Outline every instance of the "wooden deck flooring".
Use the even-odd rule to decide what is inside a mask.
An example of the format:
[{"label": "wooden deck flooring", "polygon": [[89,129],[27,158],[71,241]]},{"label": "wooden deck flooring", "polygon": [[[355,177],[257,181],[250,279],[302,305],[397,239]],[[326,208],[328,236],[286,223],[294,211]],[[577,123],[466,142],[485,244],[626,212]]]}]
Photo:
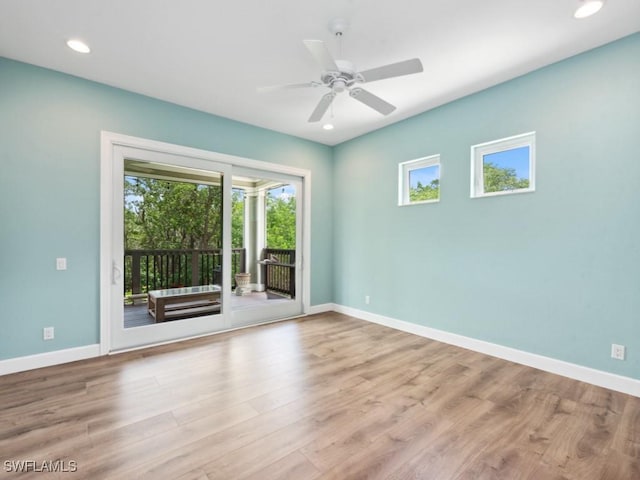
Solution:
[{"label": "wooden deck flooring", "polygon": [[[640,479],[640,399],[333,313],[210,336],[195,340],[0,377],[0,478],[175,479],[444,479],[580,479]],[[7,461],[27,460],[77,462],[76,473],[35,473],[21,475],[5,472]]]},{"label": "wooden deck flooring", "polygon": [[[254,292],[245,296],[231,296],[231,309],[236,310],[255,308],[271,305],[281,302],[287,302],[291,301],[289,298],[269,292]],[[124,328],[128,328],[155,324],[154,318],[148,313],[146,303],[137,305],[124,305]],[[192,319],[193,315],[184,317]],[[200,315],[207,315],[211,313],[204,313]]]}]

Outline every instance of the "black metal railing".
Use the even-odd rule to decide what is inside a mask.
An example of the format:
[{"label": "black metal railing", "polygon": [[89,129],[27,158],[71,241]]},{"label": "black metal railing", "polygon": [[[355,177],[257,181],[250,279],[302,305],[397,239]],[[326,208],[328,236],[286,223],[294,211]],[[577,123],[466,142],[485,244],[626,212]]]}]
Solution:
[{"label": "black metal railing", "polygon": [[[165,249],[151,249],[147,250],[126,250],[124,260],[124,296],[144,294],[151,290],[200,285],[222,284],[222,249],[208,249],[204,250],[190,249],[175,250]],[[234,274],[246,271],[246,252],[244,248],[232,249],[232,286],[235,287]]]},{"label": "black metal railing", "polygon": [[287,249],[280,249],[264,248],[262,256],[263,260],[261,262],[262,273],[265,283],[265,290],[289,296],[293,300],[296,294],[295,289],[296,268],[295,270],[296,254],[295,250]]}]

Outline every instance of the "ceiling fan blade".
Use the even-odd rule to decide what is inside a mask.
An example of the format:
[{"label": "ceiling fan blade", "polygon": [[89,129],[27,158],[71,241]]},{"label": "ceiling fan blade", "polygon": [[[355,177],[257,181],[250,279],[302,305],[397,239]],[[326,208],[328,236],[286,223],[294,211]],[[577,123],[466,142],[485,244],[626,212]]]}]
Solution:
[{"label": "ceiling fan blade", "polygon": [[272,86],[260,87],[257,88],[258,93],[266,93],[283,90],[297,89],[301,88],[316,87],[322,85],[320,82],[312,81],[312,82],[293,84],[288,84]]},{"label": "ceiling fan blade", "polygon": [[377,96],[361,88],[354,88],[349,92],[350,96],[377,111],[383,115],[387,115],[394,111],[396,107]]},{"label": "ceiling fan blade", "polygon": [[363,78],[365,82],[371,82],[394,77],[406,75],[423,72],[423,67],[420,59],[415,58],[408,60],[399,62],[367,70],[360,72],[360,74]]},{"label": "ceiling fan blade", "polygon": [[340,71],[333,57],[328,50],[324,42],[320,40],[304,40],[303,42],[309,51],[324,71]]},{"label": "ceiling fan blade", "polygon": [[335,93],[331,92],[322,97],[320,101],[309,118],[307,122],[316,122],[320,121],[327,110],[331,104],[335,96]]}]

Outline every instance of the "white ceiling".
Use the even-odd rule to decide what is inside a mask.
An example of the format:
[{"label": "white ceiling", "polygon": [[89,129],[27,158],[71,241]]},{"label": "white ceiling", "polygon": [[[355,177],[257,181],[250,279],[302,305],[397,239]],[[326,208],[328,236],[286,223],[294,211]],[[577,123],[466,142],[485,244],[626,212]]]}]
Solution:
[{"label": "white ceiling", "polygon": [[[236,120],[331,145],[336,144],[541,67],[640,30],[640,0],[608,0],[601,12],[585,20],[574,20],[573,13],[579,0],[253,0],[231,1],[207,0],[0,0],[0,56],[31,63]],[[352,24],[342,40],[343,57],[353,62],[359,71],[419,56],[423,63],[424,73],[367,84],[366,89],[399,107],[386,118],[342,93],[334,103],[334,131],[324,131],[320,125],[306,122],[324,92],[321,87],[265,94],[256,93],[256,87],[319,80],[320,69],[302,43],[303,38],[324,40],[336,55],[338,45],[327,27],[331,18],[344,17]],[[64,43],[71,37],[83,38],[92,48],[92,54],[83,56],[68,49]]]}]

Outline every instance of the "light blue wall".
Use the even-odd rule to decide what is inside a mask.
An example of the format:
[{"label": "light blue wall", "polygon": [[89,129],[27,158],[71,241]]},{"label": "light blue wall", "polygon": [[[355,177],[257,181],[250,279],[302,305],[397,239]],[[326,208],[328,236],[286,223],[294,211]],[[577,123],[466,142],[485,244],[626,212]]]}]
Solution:
[{"label": "light blue wall", "polygon": [[[640,33],[540,70],[335,147],[334,251],[335,257],[334,302],[343,305],[639,379],[640,375]],[[535,193],[470,200],[470,145],[531,131],[537,131],[537,189]],[[441,203],[397,207],[397,163],[438,153],[442,159]],[[610,343],[626,344],[628,357],[624,362],[610,359]],[[364,304],[364,295],[371,295],[371,305]]]},{"label": "light blue wall", "polygon": [[[343,144],[334,149],[25,64],[0,58],[0,359],[96,343],[99,330],[99,132],[105,130],[310,169],[313,173],[312,242],[312,304],[336,303],[640,379],[640,217],[638,207],[640,108],[640,34],[629,37]],[[537,193],[470,200],[469,195],[469,145],[533,130],[537,131]],[[397,163],[436,153],[442,156],[442,201],[436,204],[397,208]],[[608,358],[611,342],[626,344],[629,356],[623,363]],[[41,341],[42,329],[55,320],[57,338],[50,343]],[[55,272],[54,258],[68,256],[69,271]],[[371,295],[372,304],[364,305],[364,295]]]},{"label": "light blue wall", "polygon": [[[332,153],[329,147],[203,113],[48,70],[0,58],[0,359],[8,358],[97,343],[99,339],[99,190],[100,131],[104,130],[272,162],[298,166],[312,171],[312,305],[332,302],[332,264],[331,208],[332,198]],[[56,340],[42,341],[42,327],[55,324]],[[62,272],[55,271],[55,257],[68,257],[69,270]]]}]

